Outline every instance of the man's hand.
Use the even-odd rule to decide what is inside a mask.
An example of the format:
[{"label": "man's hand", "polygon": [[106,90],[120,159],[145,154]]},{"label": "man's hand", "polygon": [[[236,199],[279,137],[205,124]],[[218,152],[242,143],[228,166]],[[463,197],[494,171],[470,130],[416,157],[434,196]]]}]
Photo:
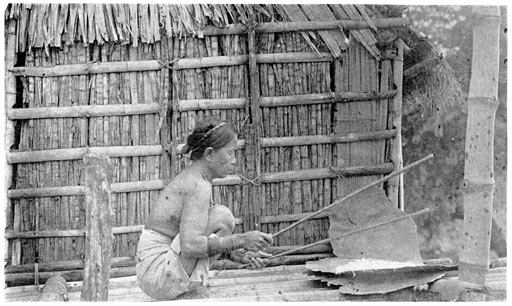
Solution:
[{"label": "man's hand", "polygon": [[243,242],[242,244],[244,249],[249,250],[247,251],[257,252],[271,245],[273,241],[272,235],[255,230],[239,234],[239,236]]},{"label": "man's hand", "polygon": [[230,256],[231,260],[242,263],[248,266],[249,269],[259,269],[265,267],[269,262],[267,258],[273,255],[260,251],[257,252],[241,250],[231,251]]}]

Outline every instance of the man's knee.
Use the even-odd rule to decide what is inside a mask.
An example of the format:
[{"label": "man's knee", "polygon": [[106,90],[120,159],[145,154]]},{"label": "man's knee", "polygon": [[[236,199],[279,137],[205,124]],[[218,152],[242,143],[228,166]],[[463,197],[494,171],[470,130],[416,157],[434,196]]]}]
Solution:
[{"label": "man's knee", "polygon": [[208,235],[214,233],[220,236],[224,236],[229,235],[233,232],[235,225],[235,219],[231,211],[228,207],[221,205],[217,205],[209,208],[208,229]]}]

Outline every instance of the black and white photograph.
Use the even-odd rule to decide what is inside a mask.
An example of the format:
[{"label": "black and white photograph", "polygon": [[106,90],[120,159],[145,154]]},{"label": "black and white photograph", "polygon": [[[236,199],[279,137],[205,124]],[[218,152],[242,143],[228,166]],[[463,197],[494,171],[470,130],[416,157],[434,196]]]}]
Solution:
[{"label": "black and white photograph", "polygon": [[249,3],[237,1],[11,2],[3,3],[3,93],[0,125],[3,129],[1,224],[3,231],[3,284],[1,298],[4,302],[141,302],[254,303],[359,301],[364,302],[507,302],[507,143],[508,3],[493,0],[458,2],[261,1]]}]

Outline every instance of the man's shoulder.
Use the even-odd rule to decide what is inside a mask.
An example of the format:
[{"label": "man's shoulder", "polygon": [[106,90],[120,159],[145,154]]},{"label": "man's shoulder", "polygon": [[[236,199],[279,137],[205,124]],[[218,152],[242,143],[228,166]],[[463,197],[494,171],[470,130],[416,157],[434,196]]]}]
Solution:
[{"label": "man's shoulder", "polygon": [[165,189],[171,192],[173,191],[177,191],[181,193],[185,192],[188,193],[193,193],[209,191],[210,187],[209,183],[190,174],[185,171],[183,171],[170,182],[166,185]]}]

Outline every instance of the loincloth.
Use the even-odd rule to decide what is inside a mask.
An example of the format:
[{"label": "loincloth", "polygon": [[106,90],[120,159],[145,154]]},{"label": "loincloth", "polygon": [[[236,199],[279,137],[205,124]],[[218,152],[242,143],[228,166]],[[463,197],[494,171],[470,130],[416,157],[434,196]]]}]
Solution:
[{"label": "loincloth", "polygon": [[171,300],[184,293],[198,288],[202,286],[208,286],[208,276],[209,258],[198,259],[196,266],[190,277],[188,276],[179,260],[180,248],[180,241],[179,234],[173,239],[167,236],[151,230],[144,229],[139,239],[137,254],[137,259],[136,270],[138,286],[150,297],[157,300]]}]

